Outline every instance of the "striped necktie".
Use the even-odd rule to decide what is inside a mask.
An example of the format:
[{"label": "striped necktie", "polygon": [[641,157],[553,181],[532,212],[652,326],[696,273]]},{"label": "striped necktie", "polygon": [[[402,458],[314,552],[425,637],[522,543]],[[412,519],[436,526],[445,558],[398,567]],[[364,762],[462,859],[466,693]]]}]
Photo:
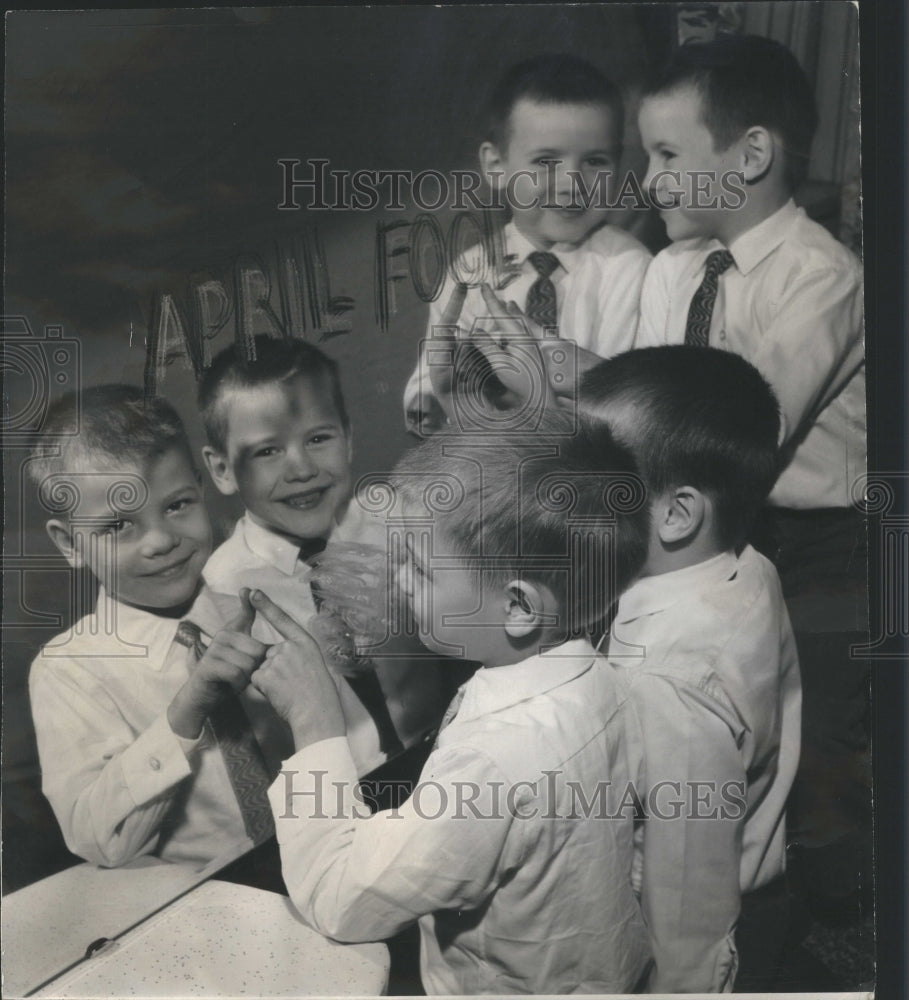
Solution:
[{"label": "striped necktie", "polygon": [[[256,846],[270,838],[275,832],[273,817],[267,794],[270,781],[266,763],[239,698],[234,692],[228,691],[210,714],[208,720],[225,763],[227,772],[242,815],[247,834]],[[179,623],[175,641],[191,650],[197,663],[206,649],[199,627],[193,622],[185,620]]]},{"label": "striped necktie", "polygon": [[544,328],[554,328],[558,325],[556,290],[550,276],[559,266],[559,259],[553,253],[537,251],[528,255],[528,259],[540,275],[530,288],[527,295],[525,313],[528,318]]},{"label": "striped necktie", "polygon": [[711,253],[707,258],[704,278],[692,298],[687,319],[684,343],[689,346],[704,347],[708,346],[711,321],[718,290],[719,278],[735,261],[729,250],[719,250]]}]

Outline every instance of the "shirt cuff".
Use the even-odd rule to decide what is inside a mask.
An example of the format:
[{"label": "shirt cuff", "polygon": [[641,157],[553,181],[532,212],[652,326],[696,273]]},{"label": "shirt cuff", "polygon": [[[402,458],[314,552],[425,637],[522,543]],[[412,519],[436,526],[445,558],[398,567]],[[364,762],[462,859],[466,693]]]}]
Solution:
[{"label": "shirt cuff", "polygon": [[[191,769],[180,739],[171,731],[166,715],[162,715],[129,746],[119,756],[126,786],[136,806],[141,806],[160,795],[191,774]],[[182,741],[195,744],[199,741]]]},{"label": "shirt cuff", "polygon": [[[360,779],[346,737],[333,737],[307,746],[283,762],[281,771],[267,793],[275,817],[278,842],[286,841],[301,820],[330,818],[348,820],[355,817],[352,810],[358,801],[356,795]],[[360,802],[358,811],[365,817],[370,811]]]}]

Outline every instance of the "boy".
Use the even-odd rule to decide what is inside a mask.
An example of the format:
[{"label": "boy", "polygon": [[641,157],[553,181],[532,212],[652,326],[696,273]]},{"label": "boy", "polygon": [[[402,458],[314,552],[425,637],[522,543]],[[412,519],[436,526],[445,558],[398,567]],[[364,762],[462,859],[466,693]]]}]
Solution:
[{"label": "boy", "polygon": [[[817,118],[812,91],[792,53],[769,39],[745,36],[685,47],[640,106],[640,132],[650,159],[647,181],[674,243],[656,257],[645,279],[636,347],[678,343],[706,344],[738,353],[754,364],[772,386],[781,406],[783,467],[755,537],[777,565],[797,636],[805,693],[805,744],[793,811],[793,829],[803,847],[821,848],[836,839],[861,841],[861,813],[870,831],[868,776],[861,773],[868,740],[862,724],[868,696],[866,667],[849,657],[850,646],[867,640],[867,541],[864,521],[853,505],[851,490],[866,466],[862,280],[860,262],[791,201],[805,173]],[[856,872],[851,880],[833,879],[819,867],[818,889],[828,894],[833,880],[846,892],[860,881],[860,857],[841,859],[837,867]],[[743,178],[729,185],[735,170]]]},{"label": "boy", "polygon": [[[776,475],[779,421],[776,400],[757,370],[736,355],[711,349],[676,346],[632,351],[594,367],[581,381],[581,411],[606,423],[619,441],[632,449],[649,493],[651,527],[648,556],[640,577],[619,599],[608,649],[609,660],[627,678],[643,731],[648,811],[635,869],[656,960],[648,987],[655,992],[719,992],[732,988],[739,950],[744,964],[762,968],[771,978],[785,924],[785,805],[800,754],[800,682],[793,636],[774,567],[743,541]],[[754,898],[776,904],[769,927],[750,927]]]},{"label": "boy", "polygon": [[[229,538],[215,551],[204,570],[206,582],[217,593],[236,594],[242,586],[264,590],[307,627],[320,628],[326,619],[309,626],[318,609],[311,589],[313,562],[328,545],[359,545],[361,565],[360,596],[367,599],[378,622],[386,612],[384,591],[367,592],[366,577],[386,582],[386,525],[351,501],[351,431],[335,362],[314,346],[299,340],[277,340],[261,334],[254,339],[255,357],[249,360],[232,346],[218,354],[200,381],[198,399],[208,439],[202,455],[217,489],[224,495],[238,495],[246,509]],[[372,769],[434,723],[445,702],[435,666],[414,660],[415,651],[386,643],[375,663],[338,680],[354,754],[362,774]],[[252,633],[266,643],[276,639],[267,622],[258,620]],[[333,666],[345,669],[350,660],[340,651]],[[391,719],[385,695],[397,714]]]},{"label": "boy", "polygon": [[[522,309],[527,331],[540,338],[544,329],[557,329],[576,344],[579,366],[630,348],[637,322],[640,291],[650,254],[632,235],[604,223],[603,203],[608,200],[622,152],[624,109],[620,93],[596,68],[572,55],[541,55],[514,66],[500,82],[486,106],[486,136],[478,151],[481,169],[513,213],[504,230],[504,266],[493,280],[494,287]],[[461,293],[450,278],[431,307],[427,338],[442,334],[435,329],[459,323],[466,338],[491,314],[476,285]],[[404,407],[408,429],[425,435],[447,422],[431,384],[429,360],[425,353],[405,388]],[[480,248],[473,248],[461,260],[461,274],[476,265]]]},{"label": "boy", "polygon": [[[211,531],[189,445],[177,414],[162,398],[144,399],[140,388],[109,384],[65,397],[49,411],[30,469],[43,504],[56,515],[47,520],[48,535],[76,572],[88,569],[101,585],[95,610],[41,650],[30,672],[30,693],[45,791],[70,850],[94,864],[113,867],[145,854],[196,866],[245,850],[274,832],[264,795],[288,742],[286,728],[248,683],[267,648],[249,635],[254,613],[246,601],[218,600],[201,583],[202,568],[211,551]],[[246,773],[246,785],[235,784],[240,770]]]},{"label": "boy", "polygon": [[[485,665],[460,689],[412,795],[400,809],[368,816],[355,800],[356,779],[333,686],[314,656],[307,636],[259,594],[252,603],[288,640],[271,650],[255,682],[294,730],[298,750],[270,792],[279,832],[285,881],[304,919],[324,934],[345,941],[376,940],[419,920],[423,986],[432,994],[630,992],[647,967],[646,933],[630,885],[633,810],[627,784],[636,771],[625,755],[633,725],[624,690],[583,635],[587,622],[575,597],[596,590],[600,610],[612,555],[616,586],[622,587],[642,559],[647,520],[643,508],[613,518],[614,546],[607,531],[589,531],[586,558],[570,562],[575,518],[582,538],[590,525],[604,523],[604,465],[627,478],[629,461],[605,434],[596,443],[544,435],[522,447],[506,437],[479,440],[465,435],[435,436],[401,460],[396,478],[404,521],[402,588],[423,640],[431,649],[458,653]],[[433,481],[448,485],[454,477],[461,487],[427,528]],[[565,432],[555,420],[546,429]]]}]

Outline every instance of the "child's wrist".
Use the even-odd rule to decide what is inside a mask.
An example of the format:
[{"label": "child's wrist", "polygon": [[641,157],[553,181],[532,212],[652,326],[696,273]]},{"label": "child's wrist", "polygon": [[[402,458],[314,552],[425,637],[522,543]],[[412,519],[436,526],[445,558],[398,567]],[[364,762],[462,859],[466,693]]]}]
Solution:
[{"label": "child's wrist", "polygon": [[208,713],[194,696],[191,686],[191,682],[187,682],[176,695],[168,707],[166,715],[169,726],[174,735],[184,739],[195,740],[200,736]]},{"label": "child's wrist", "polygon": [[306,747],[324,740],[339,737],[346,736],[346,726],[343,720],[338,718],[332,713],[321,713],[317,715],[306,713],[293,716],[287,719],[293,737],[295,749],[299,751]]}]

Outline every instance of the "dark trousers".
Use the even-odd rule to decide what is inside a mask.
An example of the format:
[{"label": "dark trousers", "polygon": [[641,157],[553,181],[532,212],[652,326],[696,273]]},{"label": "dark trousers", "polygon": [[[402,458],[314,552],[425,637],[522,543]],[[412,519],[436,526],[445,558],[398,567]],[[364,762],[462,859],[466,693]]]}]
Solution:
[{"label": "dark trousers", "polygon": [[803,693],[801,758],[788,809],[789,840],[797,874],[808,881],[807,892],[823,896],[846,896],[862,883],[871,829],[870,736],[870,661],[851,656],[850,647],[868,642],[867,524],[861,513],[851,508],[798,511],[767,508],[760,522],[753,542],[776,563],[798,646]]},{"label": "dark trousers", "polygon": [[735,937],[739,960],[739,966],[734,985],[734,992],[767,992],[779,987],[784,978],[783,961],[790,930],[790,901],[785,874],[752,892],[743,894],[740,915]]}]

